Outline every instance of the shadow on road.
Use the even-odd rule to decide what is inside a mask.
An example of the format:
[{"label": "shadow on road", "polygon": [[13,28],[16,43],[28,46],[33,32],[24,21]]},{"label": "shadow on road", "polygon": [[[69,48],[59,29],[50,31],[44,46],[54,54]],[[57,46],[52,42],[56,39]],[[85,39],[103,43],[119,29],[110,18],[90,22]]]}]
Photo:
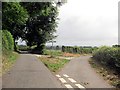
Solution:
[{"label": "shadow on road", "polygon": [[16,51],[20,54],[42,54],[38,51],[33,51],[27,50],[29,51]]}]

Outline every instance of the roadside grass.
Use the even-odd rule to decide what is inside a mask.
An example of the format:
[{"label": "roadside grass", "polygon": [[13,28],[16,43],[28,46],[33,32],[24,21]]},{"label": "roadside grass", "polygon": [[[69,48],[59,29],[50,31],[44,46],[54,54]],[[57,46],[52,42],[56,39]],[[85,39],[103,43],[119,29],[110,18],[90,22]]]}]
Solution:
[{"label": "roadside grass", "polygon": [[44,55],[50,55],[52,57],[60,56],[63,57],[79,57],[81,55],[79,54],[75,54],[71,53],[63,52],[60,50],[45,50],[44,53]]},{"label": "roadside grass", "polygon": [[54,57],[55,56],[62,56],[63,54],[64,53],[59,50],[44,50],[44,55],[49,55]]},{"label": "roadside grass", "polygon": [[90,61],[89,62],[92,68],[93,67],[96,71],[96,72],[100,74],[104,79],[105,80],[110,84],[115,87],[120,89],[120,75],[113,70],[104,65],[101,64],[92,58],[88,60]]},{"label": "roadside grass", "polygon": [[49,70],[56,73],[57,72],[67,63],[71,60],[57,58],[51,57],[39,57],[39,58]]},{"label": "roadside grass", "polygon": [[5,55],[2,55],[2,71],[1,69],[2,73],[2,74],[6,73],[12,66],[15,62],[17,59],[18,55],[19,54],[15,52],[11,52]]},{"label": "roadside grass", "polygon": [[63,55],[65,57],[79,57],[81,55],[79,54],[68,53],[64,52]]},{"label": "roadside grass", "polygon": [[0,52],[0,78],[2,75],[2,56]]},{"label": "roadside grass", "polygon": [[61,67],[62,69],[66,63],[67,64],[70,60],[67,58],[72,57],[79,57],[80,55],[81,54],[76,54],[63,52],[60,50],[46,50],[48,49],[44,50],[44,56],[39,57],[39,58],[49,70],[55,73],[57,73],[60,69],[61,71]]}]

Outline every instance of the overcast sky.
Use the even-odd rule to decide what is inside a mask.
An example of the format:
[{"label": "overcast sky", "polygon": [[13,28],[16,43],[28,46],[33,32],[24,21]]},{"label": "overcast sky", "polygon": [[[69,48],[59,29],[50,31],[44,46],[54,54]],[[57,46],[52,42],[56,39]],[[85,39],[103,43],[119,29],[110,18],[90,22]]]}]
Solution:
[{"label": "overcast sky", "polygon": [[120,1],[120,0],[68,0],[67,3],[66,3],[60,7],[59,12],[59,18],[60,18],[57,30],[57,34],[58,36],[56,40],[56,45],[65,45],[82,46],[93,46],[110,45],[117,44],[118,42],[118,1]]}]

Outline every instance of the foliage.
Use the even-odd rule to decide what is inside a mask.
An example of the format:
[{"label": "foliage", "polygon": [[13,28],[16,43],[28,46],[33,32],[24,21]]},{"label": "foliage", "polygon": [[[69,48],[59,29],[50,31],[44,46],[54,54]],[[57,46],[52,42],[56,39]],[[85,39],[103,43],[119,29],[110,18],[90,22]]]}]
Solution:
[{"label": "foliage", "polygon": [[40,44],[40,45],[36,47],[31,50],[33,52],[31,53],[43,54],[45,49],[45,45],[44,44]]},{"label": "foliage", "polygon": [[40,57],[40,59],[48,68],[49,69],[53,72],[56,72],[62,68],[65,64],[69,62],[70,61],[66,59],[52,58],[44,57]]},{"label": "foliage", "polygon": [[24,45],[18,45],[17,48],[18,46],[18,50],[22,51],[26,51],[32,49],[28,46]]},{"label": "foliage", "polygon": [[13,37],[9,31],[5,30],[3,30],[4,35],[5,35],[8,42],[8,49],[12,51],[14,50],[14,42]]},{"label": "foliage", "polygon": [[18,54],[13,52],[14,48],[14,41],[12,36],[10,32],[6,30],[2,30],[0,31],[2,34],[2,73],[6,72],[12,65],[16,60],[17,56],[17,55]]},{"label": "foliage", "polygon": [[97,49],[97,47],[80,47],[74,46],[76,47],[68,46],[62,46],[62,51],[64,52],[73,53],[86,54],[92,53],[93,51]]},{"label": "foliage", "polygon": [[26,10],[18,3],[20,2],[3,2],[2,5],[2,28],[6,30],[11,31],[9,32],[13,35],[14,39],[19,39],[17,38],[22,37],[23,34],[24,36],[23,32],[24,26],[28,18],[28,14]]},{"label": "foliage", "polygon": [[28,14],[26,10],[21,6],[19,2],[2,2],[2,29],[10,31],[10,32],[13,36],[14,40],[14,50],[17,51],[15,40],[19,38],[20,37],[24,37],[25,35],[24,36],[25,28],[25,24],[28,18]]},{"label": "foliage", "polygon": [[58,56],[62,56],[64,54],[59,50],[45,50],[44,53],[45,55]]},{"label": "foliage", "polygon": [[46,42],[54,38],[55,36],[53,35],[56,30],[55,29],[57,26],[57,21],[56,23],[58,13],[57,11],[57,7],[53,6],[53,4],[49,2],[31,2],[27,3],[29,2],[25,3],[27,2],[22,2],[21,4],[25,9],[26,7],[27,12],[28,12],[30,17],[29,18],[26,24],[26,35],[24,39],[28,42],[27,43],[28,46],[37,45],[36,50],[39,50],[41,54],[42,53],[43,53],[44,46]]},{"label": "foliage", "polygon": [[120,45],[114,45],[111,47],[120,47]]},{"label": "foliage", "polygon": [[111,69],[111,68],[106,65],[104,65],[96,60],[92,58],[88,60],[90,61],[88,62],[92,65],[91,66],[97,70],[97,74],[98,73],[102,76],[103,76],[104,79],[108,81],[111,85],[117,88],[119,88],[118,90],[120,89],[120,78],[119,79],[120,75],[119,73],[116,73],[116,71]]},{"label": "foliage", "polygon": [[119,69],[120,71],[120,48],[116,47],[110,47],[104,46],[102,47],[101,47],[97,50],[94,52],[93,57],[94,59],[107,66],[114,69],[118,72],[120,73]]},{"label": "foliage", "polygon": [[[55,31],[56,33],[57,21],[58,11],[57,6],[53,5],[53,2],[3,2],[2,5],[2,11],[3,19],[2,17],[3,25],[3,29],[10,31],[11,34],[13,35],[14,41],[21,37],[22,39],[26,41],[28,46],[30,46],[37,45],[37,47],[32,51],[36,51],[37,50],[41,52],[39,53],[43,53],[43,50],[47,41],[51,40],[56,37],[54,34]],[[17,50],[16,46],[16,43],[14,43],[15,45],[14,45],[15,50]]]},{"label": "foliage", "polygon": [[2,34],[2,47],[3,45],[2,49],[3,53],[5,50],[8,50],[8,41],[4,32]]},{"label": "foliage", "polygon": [[0,30],[0,56],[2,52],[2,30]]},{"label": "foliage", "polygon": [[5,55],[3,52],[2,59],[2,72],[3,74],[8,71],[16,60],[17,60],[18,54],[14,52],[10,51],[8,51]]},{"label": "foliage", "polygon": [[60,50],[60,48],[57,44],[56,49],[56,50]]},{"label": "foliage", "polygon": [[2,50],[4,54],[6,51],[13,51],[14,45],[13,37],[12,36],[10,32],[6,30],[2,30]]}]

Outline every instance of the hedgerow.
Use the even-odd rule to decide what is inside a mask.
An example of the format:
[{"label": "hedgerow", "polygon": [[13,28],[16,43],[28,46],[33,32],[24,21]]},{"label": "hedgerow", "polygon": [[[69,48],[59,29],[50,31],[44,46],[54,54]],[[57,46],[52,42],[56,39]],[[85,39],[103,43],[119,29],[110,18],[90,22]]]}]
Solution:
[{"label": "hedgerow", "polygon": [[10,32],[6,30],[2,30],[1,33],[2,31],[2,51],[3,55],[8,53],[9,51],[13,51],[14,49],[14,41],[12,36]]},{"label": "hedgerow", "polygon": [[6,30],[2,30],[2,49],[3,53],[4,53],[8,51],[13,51],[14,47],[14,41],[12,36],[10,32]]},{"label": "hedgerow", "polygon": [[110,47],[104,46],[102,47],[101,47],[97,50],[94,52],[93,57],[93,58],[102,64],[105,65],[110,68],[115,69],[119,74],[120,72],[120,48],[118,47]]},{"label": "hedgerow", "polygon": [[80,47],[74,46],[76,47],[68,46],[62,46],[62,51],[65,52],[74,53],[83,54],[87,54],[91,53],[98,48],[96,47]]}]

